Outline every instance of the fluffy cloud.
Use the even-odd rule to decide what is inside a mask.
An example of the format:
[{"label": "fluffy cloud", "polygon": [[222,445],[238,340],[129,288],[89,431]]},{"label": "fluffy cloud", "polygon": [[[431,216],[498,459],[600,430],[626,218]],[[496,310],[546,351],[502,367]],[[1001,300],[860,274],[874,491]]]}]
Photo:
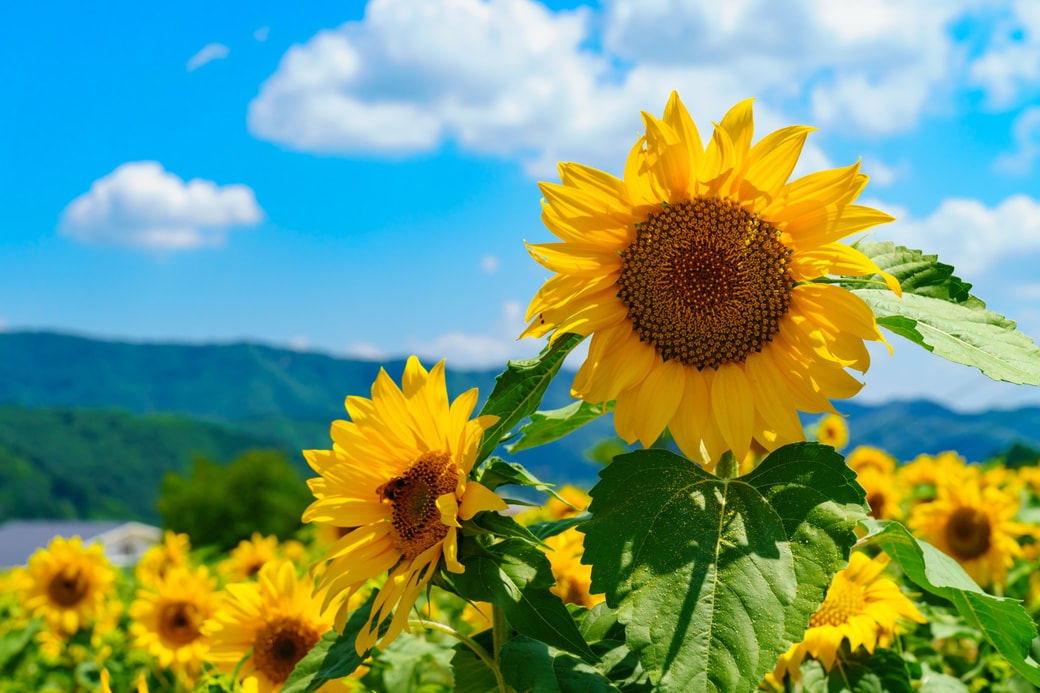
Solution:
[{"label": "fluffy cloud", "polygon": [[508,359],[534,358],[544,345],[544,340],[528,339],[518,341],[517,337],[527,325],[523,320],[524,309],[519,302],[509,301],[503,304],[501,314],[489,332],[481,334],[453,331],[440,335],[429,341],[411,343],[409,352],[418,355],[424,362],[446,359],[450,366],[457,368],[486,368],[503,366]]},{"label": "fluffy cloud", "polygon": [[998,110],[1012,106],[1040,93],[1040,5],[1034,0],[1014,0],[1008,3],[1000,3],[989,9],[992,16],[993,30],[987,35],[984,50],[969,64],[970,81],[984,90],[989,108]]},{"label": "fluffy cloud", "polygon": [[205,46],[189,59],[187,63],[187,70],[191,72],[213,61],[226,58],[229,54],[230,50],[226,45],[219,43],[210,43]]},{"label": "fluffy cloud", "polygon": [[939,259],[955,266],[960,276],[970,278],[990,268],[1003,258],[1040,253],[1040,200],[1024,195],[1013,195],[994,207],[988,207],[976,199],[952,198],[944,200],[934,212],[924,219],[914,219],[891,205],[868,203],[890,212],[897,217],[890,234],[886,226],[884,238],[899,238],[899,244],[922,249],[931,253],[939,251]]},{"label": "fluffy cloud", "polygon": [[[520,157],[533,175],[552,175],[557,160],[578,160],[616,170],[640,127],[638,108],[659,112],[672,88],[680,91],[698,122],[717,121],[729,105],[751,94],[761,96],[755,110],[762,132],[796,120],[880,134],[909,130],[929,108],[937,112],[953,107],[948,94],[968,81],[969,54],[954,40],[952,27],[1003,5],[975,0],[866,0],[856,3],[798,0],[778,4],[769,0],[604,0],[601,16],[588,7],[554,12],[531,0],[369,0],[363,19],[320,32],[304,44],[292,46],[249,107],[249,126],[254,135],[303,151],[340,154],[371,152],[406,154],[435,149],[449,139],[478,154]],[[994,94],[1006,88],[984,61],[1007,47],[987,33],[971,59],[977,85]],[[1023,23],[1029,1],[1004,0],[1017,25]],[[995,37],[1004,25],[990,24]]]},{"label": "fluffy cloud", "polygon": [[1040,155],[1040,106],[1032,106],[1021,111],[1012,124],[1012,133],[1015,143],[1015,151],[1001,155],[994,162],[994,168],[1000,171],[1016,174],[1024,174],[1030,172],[1035,161]]},{"label": "fluffy cloud", "polygon": [[142,161],[123,164],[108,175],[94,182],[89,191],[73,200],[62,213],[60,227],[61,234],[88,244],[125,246],[160,251],[174,251],[224,244],[229,227],[256,224],[264,217],[251,188],[238,184],[219,186],[211,181],[195,179],[186,182],[174,174],[166,172],[158,162]]}]

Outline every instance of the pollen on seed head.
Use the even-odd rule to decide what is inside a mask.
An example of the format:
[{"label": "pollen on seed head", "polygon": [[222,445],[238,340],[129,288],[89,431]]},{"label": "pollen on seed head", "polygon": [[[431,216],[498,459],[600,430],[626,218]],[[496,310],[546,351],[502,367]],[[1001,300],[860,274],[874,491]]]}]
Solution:
[{"label": "pollen on seed head", "polygon": [[446,536],[448,527],[441,522],[439,510],[436,505],[437,498],[447,493],[455,492],[458,480],[458,467],[447,452],[427,452],[414,461],[404,474],[391,480],[381,488],[382,499],[391,503],[390,519],[394,543],[403,556],[408,560],[415,558]]},{"label": "pollen on seed head", "polygon": [[685,365],[715,368],[732,361],[741,362],[751,353],[760,350],[778,332],[780,320],[788,310],[793,282],[786,268],[790,251],[781,241],[776,228],[732,201],[716,198],[697,198],[664,207],[636,226],[636,238],[622,253],[622,268],[617,281],[618,296],[627,307],[629,319],[640,339],[653,345],[665,360],[676,359]]}]

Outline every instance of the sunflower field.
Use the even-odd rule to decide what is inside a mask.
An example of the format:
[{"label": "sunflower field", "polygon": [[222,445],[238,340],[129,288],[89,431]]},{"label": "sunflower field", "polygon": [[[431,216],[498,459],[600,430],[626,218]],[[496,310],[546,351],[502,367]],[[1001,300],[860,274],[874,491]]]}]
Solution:
[{"label": "sunflower field", "polygon": [[[1040,689],[1040,639],[1040,463],[1010,466],[1002,460],[965,460],[954,451],[902,461],[872,446],[847,450],[848,430],[833,401],[856,396],[870,361],[865,341],[881,342],[892,353],[918,347],[1006,382],[1040,386],[1040,350],[932,254],[863,236],[893,218],[856,202],[869,180],[857,164],[791,179],[811,127],[788,126],[755,140],[751,100],[736,104],[704,138],[675,93],[659,118],[649,113],[619,178],[576,163],[559,164],[560,183],[542,183],[544,225],[556,240],[526,246],[549,276],[530,303],[523,337],[547,340],[538,359],[508,362],[491,393],[448,394],[444,361],[428,367],[412,356],[399,375],[381,371],[367,395],[345,392],[347,419],[331,422],[331,439],[302,452],[314,473],[304,534],[286,542],[256,534],[225,556],[192,545],[190,536],[170,532],[131,570],[115,570],[97,547],[58,537],[0,580],[0,691],[465,691],[829,691],[1017,692]],[[591,489],[553,488],[508,458],[511,454],[551,442],[606,414],[622,440],[642,448],[613,457]],[[582,360],[570,388],[575,401],[561,410],[539,411],[542,396],[570,353]],[[542,506],[522,501],[533,489],[546,495]]]}]

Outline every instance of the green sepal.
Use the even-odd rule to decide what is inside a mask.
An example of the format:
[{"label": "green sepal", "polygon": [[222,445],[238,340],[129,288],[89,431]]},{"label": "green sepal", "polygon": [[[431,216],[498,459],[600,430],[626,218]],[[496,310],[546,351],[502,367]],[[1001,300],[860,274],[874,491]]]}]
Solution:
[{"label": "green sepal", "polygon": [[1040,687],[1040,664],[1030,656],[1030,649],[1037,634],[1036,625],[1018,600],[990,595],[982,590],[955,560],[928,543],[913,536],[902,524],[893,521],[865,520],[863,524],[869,532],[860,542],[865,545],[876,545],[888,554],[901,568],[908,579],[922,589],[952,603],[967,624],[978,629],[982,635],[1012,666],[1016,671],[1034,685]]},{"label": "green sepal", "polygon": [[857,521],[865,516],[864,494],[841,456],[828,447],[810,442],[786,446],[769,455],[750,475],[721,480],[690,461],[664,450],[644,450],[620,456],[600,473],[601,480],[592,490],[591,520],[581,528],[586,533],[584,562],[592,563],[592,593],[604,592],[625,628],[627,642],[660,690],[752,691],[792,643],[800,640],[834,573],[846,565]]},{"label": "green sepal", "polygon": [[559,370],[567,354],[585,338],[581,335],[564,334],[548,345],[536,359],[508,361],[506,370],[496,377],[496,384],[479,414],[498,416],[498,421],[485,431],[476,458],[475,467],[487,458],[498,445],[510,438],[512,429],[536,411],[549,384]]}]

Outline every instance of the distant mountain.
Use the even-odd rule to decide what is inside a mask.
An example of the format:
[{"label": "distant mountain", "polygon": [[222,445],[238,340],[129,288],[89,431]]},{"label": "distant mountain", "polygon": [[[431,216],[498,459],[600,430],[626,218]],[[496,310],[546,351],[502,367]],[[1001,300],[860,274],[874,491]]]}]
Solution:
[{"label": "distant mountain", "polygon": [[[183,470],[194,453],[225,460],[250,447],[275,447],[285,450],[301,469],[305,469],[300,449],[327,447],[330,421],[344,417],[343,400],[347,394],[367,396],[381,364],[397,381],[405,361],[371,362],[249,344],[210,345],[142,344],[99,340],[45,332],[0,332],[0,406],[0,430],[0,490],[16,482],[39,491],[56,488],[68,497],[95,499],[65,508],[80,515],[96,514],[99,508],[150,516],[154,494],[145,493],[168,469]],[[883,448],[905,461],[919,454],[955,450],[971,460],[985,460],[1017,443],[1040,448],[1040,407],[964,415],[927,401],[895,402],[880,406],[863,406],[852,401],[835,403],[848,417],[852,445],[868,444]],[[591,484],[598,469],[584,453],[614,433],[608,416],[558,442],[511,457],[547,481]],[[491,392],[498,370],[448,372],[448,387],[453,396],[471,387],[479,387],[482,397]],[[569,404],[570,376],[562,374],[546,393],[543,410]],[[804,416],[808,424],[820,417]]]}]

